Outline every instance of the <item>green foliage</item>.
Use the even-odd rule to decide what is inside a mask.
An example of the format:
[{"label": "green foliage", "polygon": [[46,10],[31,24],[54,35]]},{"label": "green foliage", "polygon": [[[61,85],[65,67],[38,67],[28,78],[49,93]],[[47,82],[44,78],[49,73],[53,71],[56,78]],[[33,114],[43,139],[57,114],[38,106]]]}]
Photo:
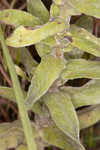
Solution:
[{"label": "green foliage", "polygon": [[[13,84],[13,88],[0,86],[0,96],[16,102],[18,106],[22,123],[22,127],[20,121],[12,123],[1,124],[0,129],[0,148],[3,150],[14,147],[17,150],[36,150],[36,144],[38,150],[44,149],[44,147],[52,145],[67,150],[85,150],[80,141],[80,130],[88,127],[100,120],[100,62],[95,59],[100,56],[100,39],[96,37],[92,34],[93,26],[93,17],[100,18],[100,9],[99,0],[80,0],[82,1],[74,0],[53,0],[52,4],[50,8],[50,13],[42,2],[41,0],[27,0],[27,8],[28,12],[16,10],[11,10],[11,9],[0,11],[0,22],[9,25],[13,25],[15,28],[11,36],[7,37],[5,42],[1,27],[0,30],[0,40],[7,63]],[[92,80],[81,87],[66,86],[66,82],[70,80],[73,84],[73,79],[86,78]],[[18,50],[20,56],[16,58],[16,62],[23,63],[24,69],[14,64],[8,51],[7,45],[12,47],[16,55]],[[41,59],[40,63],[37,63],[31,55],[25,46],[29,46],[34,45]],[[27,92],[21,90],[17,75],[21,76],[24,80],[31,81],[29,88]],[[35,115],[34,124],[29,121],[27,110],[31,109]],[[80,15],[80,18],[72,26],[70,23],[71,16],[75,16]],[[84,56],[90,55],[87,60]],[[25,133],[26,141],[25,143],[24,134]],[[91,55],[94,60],[91,60]],[[84,108],[81,111],[80,107]],[[80,14],[85,14],[84,16]]]},{"label": "green foliage", "polygon": [[33,107],[32,106],[41,96],[45,94],[56,79],[59,78],[59,75],[64,68],[65,67],[65,63],[64,63],[63,59],[59,58],[56,58],[53,56],[48,55],[50,56],[44,56],[41,61],[41,62],[36,69],[36,70],[31,81],[31,83],[28,93],[26,103],[29,107]]},{"label": "green foliage", "polygon": [[13,25],[16,27],[22,25],[26,26],[35,27],[37,25],[41,24],[40,20],[36,17],[32,15],[29,13],[23,11],[17,10],[13,9],[15,10],[11,9],[6,10],[0,11],[0,22],[2,22],[6,24]]},{"label": "green foliage", "polygon": [[55,21],[51,21],[42,26],[38,27],[35,29],[36,28],[30,29],[32,28],[26,28],[23,26],[21,26],[15,30],[11,37],[10,36],[7,40],[7,45],[15,47],[22,47],[38,43],[39,42],[42,40],[46,39],[46,38],[55,34],[59,32],[59,31],[61,32],[65,30],[66,29],[66,25],[65,25],[63,20],[61,19],[56,19]]}]

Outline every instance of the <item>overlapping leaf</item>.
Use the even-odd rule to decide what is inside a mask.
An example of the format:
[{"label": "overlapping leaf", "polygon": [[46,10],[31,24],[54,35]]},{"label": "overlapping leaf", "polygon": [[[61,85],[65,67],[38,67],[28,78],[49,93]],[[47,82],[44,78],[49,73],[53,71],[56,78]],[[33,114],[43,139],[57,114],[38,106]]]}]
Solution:
[{"label": "overlapping leaf", "polygon": [[[7,99],[15,103],[16,103],[16,99],[15,94],[13,88],[6,87],[2,86],[0,86],[0,97],[2,97]],[[36,102],[32,108],[32,111],[36,113],[37,114],[42,114],[43,111],[42,110],[41,106],[39,102],[37,102],[37,104]],[[23,94],[24,92],[25,99],[26,97],[26,93],[24,90]]]},{"label": "overlapping leaf", "polygon": [[43,23],[47,22],[49,18],[49,13],[47,9],[44,5],[41,0],[27,0],[27,7],[29,12],[40,19]]},{"label": "overlapping leaf", "polygon": [[82,59],[73,59],[75,60],[70,60],[66,66],[66,68],[63,72],[61,76],[64,80],[72,79],[81,78],[87,78],[100,79],[100,62],[98,61],[90,61]]},{"label": "overlapping leaf", "polygon": [[89,81],[88,83],[81,87],[71,87],[67,86],[69,87],[65,87],[61,88],[64,89],[62,90],[70,94],[72,102],[75,108],[77,108],[83,106],[98,104],[100,104],[100,80],[91,80],[93,81]]},{"label": "overlapping leaf", "polygon": [[81,16],[76,22],[75,24],[80,27],[85,29],[89,32],[92,33],[93,31],[93,18],[89,16]]},{"label": "overlapping leaf", "polygon": [[[86,108],[85,110],[81,112],[80,110],[78,113],[78,117],[80,125],[80,127],[81,129],[86,128],[94,124],[100,120],[100,114],[99,116],[100,110],[100,108],[99,107],[95,108],[97,107],[93,107],[92,109],[88,109],[88,112]],[[44,134],[40,136],[43,136],[44,140],[46,137],[46,141],[48,141],[48,143],[52,144],[61,148],[64,148],[62,147],[63,143],[62,142],[66,143],[68,142],[63,142],[65,141],[60,139],[63,137],[65,136],[64,133],[60,133],[61,131],[58,132],[59,133],[54,134],[54,140],[52,136],[51,136],[50,136],[51,138],[49,138],[48,131],[47,130],[49,130],[49,127],[48,129],[42,129],[44,130],[43,133]],[[16,100],[14,92],[12,88],[2,87],[0,87],[0,96],[8,99],[14,101],[12,102],[16,102]],[[77,105],[78,106],[82,106],[88,104],[86,103],[84,104],[82,105],[82,102],[81,105],[80,105],[79,101],[77,104],[78,99],[76,100],[76,104],[73,98],[73,94],[75,91],[78,92],[77,88],[76,91],[74,88],[73,92],[69,89],[71,88],[66,89],[68,88],[64,88],[63,91],[68,92],[72,95],[72,102],[77,109]],[[42,111],[40,106],[39,103],[35,103],[32,108],[33,112],[35,112],[37,114],[42,114]],[[55,130],[59,131],[58,130],[57,128],[56,130],[54,126],[54,130],[53,132],[53,128],[52,131],[51,135],[54,133],[55,133]],[[61,142],[62,140],[61,144],[58,140],[58,139],[59,138]],[[50,129],[50,133],[51,131],[52,126],[51,125]],[[97,94],[98,100],[100,96],[98,95]],[[7,130],[9,128],[8,124],[7,126]],[[61,138],[59,136],[59,134],[61,134]],[[2,131],[4,130],[0,130],[0,134],[1,132]],[[56,134],[57,136],[58,137],[56,140],[56,138]],[[94,91],[92,91],[91,96],[93,92]],[[88,117],[88,121],[87,123],[87,119]],[[44,100],[46,101],[45,97]],[[91,93],[91,88],[90,91]],[[95,105],[95,100],[94,103]],[[45,131],[46,130],[46,133],[45,132]],[[79,96],[79,93],[78,94]],[[84,100],[83,102],[84,103]],[[4,125],[3,126],[4,128]],[[5,131],[5,128],[4,129]],[[62,135],[63,134],[63,135],[62,137]]]},{"label": "overlapping leaf", "polygon": [[100,39],[98,38],[97,38],[90,33],[86,30],[82,28],[78,27],[74,25],[72,25],[70,29],[70,33],[68,32],[65,37],[71,40],[69,40],[73,46],[77,47],[82,50],[91,54],[96,55],[94,56],[99,56],[100,58]]},{"label": "overlapping leaf", "polygon": [[54,93],[48,93],[48,94],[44,96],[45,102],[49,109],[52,117],[58,127],[67,135],[73,137],[77,139],[79,138],[79,126],[77,117],[72,103],[69,96],[64,92],[59,92],[61,91]]},{"label": "overlapping leaf", "polygon": [[78,115],[80,124],[80,128],[83,129],[89,127],[93,125],[99,121],[100,121],[100,105],[96,106],[98,105],[94,106],[92,106],[88,108],[85,108],[85,109],[78,112]]},{"label": "overlapping leaf", "polygon": [[[0,150],[13,149],[11,148],[15,149],[14,148],[16,149],[17,147],[17,150],[28,150],[28,148],[26,144],[26,143],[23,130],[21,123],[18,119],[17,121],[15,121],[11,123],[4,123],[0,124]],[[37,136],[37,132],[34,127],[33,125],[32,127],[33,133],[36,138]],[[23,147],[24,145],[27,149],[20,149],[21,145]]]},{"label": "overlapping leaf", "polygon": [[15,47],[22,47],[38,43],[39,42],[42,40],[43,40],[50,36],[54,35],[59,32],[61,32],[65,30],[65,28],[67,28],[65,24],[61,19],[57,19],[57,20],[46,23],[46,24],[35,29],[35,28],[32,29],[26,28],[22,26],[21,26],[15,30],[13,34],[7,39],[7,45]]},{"label": "overlapping leaf", "polygon": [[40,25],[41,23],[39,19],[37,17],[33,16],[30,14],[24,11],[13,9],[5,9],[7,10],[0,11],[0,22],[2,22],[6,24],[14,25],[15,26],[19,26],[20,25],[33,27],[37,25]]},{"label": "overlapping leaf", "polygon": [[32,107],[33,103],[35,103],[41,96],[45,94],[54,81],[59,77],[59,75],[64,68],[65,67],[65,63],[61,58],[57,58],[53,56],[49,56],[51,55],[43,57],[41,62],[38,66],[32,79],[31,84],[29,88],[28,94],[27,96],[27,100],[26,102],[29,107]]},{"label": "overlapping leaf", "polygon": [[28,50],[29,49],[23,48],[20,49],[21,53],[20,51],[21,55],[20,53],[20,60],[23,65],[24,65],[26,71],[30,76],[30,73],[34,73],[33,72],[36,68],[38,64],[35,60],[31,55]]},{"label": "overlapping leaf", "polygon": [[68,1],[64,0],[54,0],[54,2],[58,5],[62,5],[63,3],[66,8],[70,13],[70,15],[75,15],[75,12],[77,12],[92,16],[97,17],[95,18],[100,18],[100,13],[99,9],[100,11],[100,6],[99,5],[100,1],[98,0],[80,0],[82,1],[78,0],[66,0]]},{"label": "overlapping leaf", "polygon": [[82,150],[82,147],[79,147],[79,145],[75,143],[74,143],[66,137],[66,136],[61,130],[57,128],[55,124],[51,124],[49,127],[45,128],[44,128],[38,132],[40,132],[40,135],[44,141],[51,145],[53,145],[62,149],[69,150],[78,150],[76,149],[81,150]]},{"label": "overlapping leaf", "polygon": [[14,90],[11,88],[0,86],[0,96],[11,100],[14,101],[15,101],[16,98],[15,97]]},{"label": "overlapping leaf", "polygon": [[82,1],[78,0],[66,0],[68,1],[64,0],[64,2],[68,4],[69,5],[71,5],[69,6],[74,8],[72,9],[78,9],[76,10],[87,15],[93,16],[97,18],[100,18],[100,4],[99,6],[100,0],[80,0]]},{"label": "overlapping leaf", "polygon": [[83,148],[80,143],[79,138],[79,124],[77,116],[72,103],[70,97],[65,92],[61,92],[59,91],[55,93],[47,93],[43,98],[44,101],[49,109],[49,110],[51,114],[52,118],[56,124],[58,128],[62,130],[66,135],[68,139],[68,141],[73,143],[77,145],[78,149],[83,149]]}]

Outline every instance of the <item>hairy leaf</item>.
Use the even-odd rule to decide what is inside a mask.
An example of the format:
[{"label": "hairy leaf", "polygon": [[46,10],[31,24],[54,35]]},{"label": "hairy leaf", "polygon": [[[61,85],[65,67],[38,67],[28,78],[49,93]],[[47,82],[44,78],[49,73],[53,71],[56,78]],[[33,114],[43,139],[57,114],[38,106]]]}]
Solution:
[{"label": "hairy leaf", "polygon": [[67,136],[76,138],[77,140],[79,137],[79,125],[77,117],[72,103],[69,96],[65,92],[61,92],[59,91],[55,93],[48,93],[44,96],[45,102],[49,109],[52,117],[56,124]]},{"label": "hairy leaf", "polygon": [[35,46],[38,53],[40,57],[42,57],[46,55],[50,54],[51,50],[52,50],[50,46],[42,43],[42,42],[38,43],[37,42],[36,46]]},{"label": "hairy leaf", "polygon": [[51,50],[52,52],[52,46],[53,48],[56,44],[56,40],[54,36],[50,36],[52,37],[49,37],[44,40],[43,40],[40,42],[36,44],[35,45],[37,51],[40,57],[42,57],[48,54],[50,54]]},{"label": "hairy leaf", "polygon": [[80,143],[79,138],[79,124],[77,116],[72,103],[70,97],[69,98],[68,94],[58,91],[59,92],[51,93],[47,93],[43,98],[44,101],[49,109],[49,110],[51,114],[52,118],[56,124],[59,129],[63,131],[63,133],[65,133],[68,140],[70,142],[77,145],[78,149],[83,149],[83,148]]},{"label": "hairy leaf", "polygon": [[42,40],[43,40],[50,36],[54,35],[59,32],[61,32],[65,30],[65,28],[67,28],[65,24],[61,19],[57,19],[57,20],[46,23],[46,24],[35,29],[34,27],[33,30],[28,28],[26,28],[22,26],[21,26],[15,30],[13,34],[6,40],[8,41],[6,41],[9,46],[18,47],[22,47],[38,43],[39,42]]},{"label": "hairy leaf", "polygon": [[81,15],[80,11],[79,11],[74,7],[73,9],[73,5],[72,7],[68,2],[67,0],[64,4],[65,5],[61,5],[60,17],[61,15],[63,18],[67,18],[65,17],[69,15],[70,16],[78,15]]},{"label": "hairy leaf", "polygon": [[44,5],[41,0],[27,0],[27,7],[29,12],[40,19],[43,23],[47,22],[49,18],[49,13],[45,6]]},{"label": "hairy leaf", "polygon": [[62,78],[65,80],[71,79],[82,78],[87,78],[100,79],[100,62],[98,61],[90,61],[82,59],[73,59],[75,60],[70,60],[66,66],[66,68],[61,75],[61,79]]},{"label": "hairy leaf", "polygon": [[[72,8],[73,6],[73,10],[75,8],[76,9],[82,13],[86,14],[87,15],[93,16],[97,18],[100,18],[100,4],[99,6],[100,0],[80,0],[82,1],[78,0],[67,0],[67,2]],[[63,1],[66,3],[66,0]]]},{"label": "hairy leaf", "polygon": [[50,16],[51,18],[56,17],[60,15],[60,6],[55,4],[56,3],[52,3],[50,10]]},{"label": "hairy leaf", "polygon": [[20,25],[33,27],[37,25],[40,25],[41,23],[39,19],[37,17],[33,16],[30,14],[24,11],[13,9],[5,9],[7,10],[0,11],[0,22],[2,22],[6,24],[14,25],[15,26],[19,26]]},{"label": "hairy leaf", "polygon": [[76,149],[80,150],[83,150],[83,147],[79,146],[77,143],[73,143],[72,141],[68,139],[66,135],[59,129],[57,128],[55,124],[51,124],[49,127],[43,128],[43,129],[39,131],[40,135],[43,139],[44,141],[51,145],[53,145],[62,149],[69,150],[78,150]]},{"label": "hairy leaf", "polygon": [[99,56],[100,58],[100,39],[98,38],[97,38],[90,33],[86,30],[82,28],[78,27],[74,25],[72,25],[70,29],[70,32],[67,32],[65,38],[69,40],[73,46],[77,47],[82,50],[91,54],[96,55],[94,56]]},{"label": "hairy leaf", "polygon": [[[89,110],[88,112],[86,108],[83,112],[82,110],[82,114],[79,110],[78,115],[78,117],[80,125],[80,127],[81,129],[86,128],[94,124],[100,120],[100,115],[97,115],[98,114],[100,113],[100,109],[98,106],[97,108],[93,107],[93,109],[89,109]],[[12,102],[16,102],[16,100],[14,92],[12,88],[2,87],[0,87],[0,96],[8,99],[14,101]],[[59,133],[55,134],[55,133],[56,132],[52,130],[52,134],[51,132],[52,135],[54,133],[55,136],[54,137],[54,139],[52,139],[53,137],[52,137],[53,135],[49,137],[51,138],[47,137],[49,136],[48,133],[50,131],[48,131],[45,133],[43,133],[43,136],[47,136],[43,138],[47,138],[46,141],[48,140],[49,143],[54,144],[54,145],[60,147],[61,149],[62,147],[63,149],[62,144],[61,145],[62,142],[61,143],[57,142],[59,143],[56,143],[56,134],[58,138],[59,134],[61,134],[61,135],[65,133]],[[40,106],[39,103],[35,103],[32,108],[33,112],[35,112],[37,114],[42,114],[42,111]],[[76,107],[86,105],[87,103],[83,101],[83,104],[83,105],[82,104],[82,103],[78,102],[78,98],[76,101],[76,104],[73,98],[72,101],[72,102]],[[70,88],[66,89],[68,88],[64,88],[63,91],[67,92],[71,93],[69,92]],[[7,126],[6,126],[8,130],[9,128],[8,124]],[[98,94],[97,97],[98,95],[98,101],[100,96]],[[3,131],[3,130],[0,130],[0,134]],[[88,116],[88,123],[87,121],[86,117],[87,118]],[[72,94],[72,90],[71,92],[72,96],[74,92]],[[64,135],[62,136],[61,137],[61,138],[65,136]],[[90,90],[91,94],[93,93]],[[4,132],[6,129],[4,128]],[[75,93],[78,94],[79,96],[79,93]],[[61,140],[59,136],[60,141],[61,141]],[[90,102],[89,106],[91,104]],[[59,130],[55,129],[56,130],[58,131]],[[75,90],[74,88],[73,91]],[[78,91],[77,89],[76,92]],[[87,115],[90,114],[89,116]],[[94,118],[92,117],[95,116]],[[63,141],[64,143],[64,140],[62,140]],[[49,130],[48,128],[47,130]],[[61,144],[60,146],[59,144]],[[46,99],[45,100],[46,102]],[[94,103],[95,105],[95,102]],[[96,113],[97,111],[97,114]],[[13,124],[12,125],[13,127]],[[3,126],[4,127],[4,124]]]},{"label": "hairy leaf", "polygon": [[[69,59],[78,59],[81,58],[84,52],[78,48],[74,47],[72,45],[68,45],[68,47],[64,48],[63,51],[67,53],[64,54],[64,56],[66,59],[69,60]],[[72,47],[71,47],[72,46]]]},{"label": "hairy leaf", "polygon": [[88,83],[81,87],[72,87],[68,86],[66,87],[62,87],[62,90],[68,93],[69,94],[70,94],[72,102],[75,108],[77,108],[83,106],[98,104],[100,104],[100,80],[91,80],[93,81],[89,81]]},{"label": "hairy leaf", "polygon": [[94,106],[92,106],[88,108],[83,109],[85,110],[78,111],[78,115],[80,124],[80,128],[83,129],[89,127],[93,125],[99,121],[100,121],[100,105],[96,106],[98,105]]},{"label": "hairy leaf", "polygon": [[[12,148],[14,149],[15,147],[15,149],[20,147],[21,145],[25,145],[27,148],[27,150],[28,150],[28,148],[26,144],[26,143],[23,130],[21,123],[18,119],[17,121],[15,121],[11,123],[4,123],[0,124],[0,150],[12,149]],[[37,132],[33,124],[31,124],[32,126],[32,131],[34,136],[37,137]],[[20,150],[19,148],[18,150]]]},{"label": "hairy leaf", "polygon": [[64,61],[60,58],[57,58],[53,56],[47,56],[43,57],[41,62],[38,66],[32,79],[31,84],[29,88],[28,94],[27,97],[26,103],[29,107],[33,107],[31,106],[43,95],[47,92],[49,88],[52,84],[59,76],[59,75],[63,69],[64,69],[65,65]]}]

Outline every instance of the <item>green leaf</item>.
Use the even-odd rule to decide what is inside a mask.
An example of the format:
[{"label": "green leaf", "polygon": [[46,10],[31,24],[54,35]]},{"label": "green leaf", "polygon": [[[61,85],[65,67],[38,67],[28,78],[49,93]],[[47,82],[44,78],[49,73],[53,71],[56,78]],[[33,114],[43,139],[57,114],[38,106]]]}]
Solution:
[{"label": "green leaf", "polygon": [[42,57],[48,54],[50,54],[51,50],[52,52],[52,46],[53,48],[56,44],[56,40],[54,36],[51,36],[49,37],[44,40],[43,40],[40,42],[36,44],[35,45],[37,51],[40,57]]},{"label": "green leaf", "polygon": [[[81,50],[79,48],[73,47],[72,45],[68,45],[66,48],[63,49],[64,52],[66,52],[64,55],[64,56],[68,61],[69,59],[78,59],[81,58],[84,52]],[[72,47],[71,46],[72,46]]]},{"label": "green leaf", "polygon": [[59,91],[55,93],[48,93],[42,98],[44,99],[46,104],[50,111],[52,117],[54,121],[58,127],[59,128],[69,137],[76,138],[74,139],[79,139],[79,124],[76,113],[74,109],[73,105],[69,96],[69,95],[64,92],[61,92]]},{"label": "green leaf", "polygon": [[[4,123],[0,124],[0,149],[3,150],[15,148],[20,144],[18,143],[24,143],[25,138],[23,138],[24,134],[24,132],[23,131],[21,126],[20,128],[18,123],[17,121],[15,125],[15,122],[11,123],[13,124],[9,123]],[[16,126],[17,124],[18,126]]]},{"label": "green leaf", "polygon": [[50,46],[45,44],[41,42],[39,43],[37,43],[35,47],[36,47],[36,49],[40,57],[42,57],[46,55],[50,54],[51,50],[52,50]]},{"label": "green leaf", "polygon": [[21,26],[15,30],[13,34],[6,40],[8,41],[6,41],[9,46],[18,47],[22,47],[38,43],[39,42],[42,40],[46,39],[48,37],[56,34],[56,33],[64,31],[67,28],[64,22],[60,19],[55,19],[57,20],[53,21],[46,23],[46,24],[35,29],[34,27],[33,30],[28,28],[26,28],[22,26]]},{"label": "green leaf", "polygon": [[38,65],[38,63],[36,61],[29,52],[28,49],[25,48],[21,48],[20,51],[21,51],[20,56],[20,60],[23,65],[24,65],[26,72],[30,75],[33,71],[34,70],[35,70]]},{"label": "green leaf", "polygon": [[32,106],[41,96],[45,94],[53,83],[59,76],[59,75],[64,68],[65,67],[65,63],[61,58],[57,58],[53,56],[46,56],[44,57],[43,57],[41,62],[38,66],[32,79],[31,84],[29,88],[27,97],[26,104],[27,106],[32,107]]},{"label": "green leaf", "polygon": [[50,18],[56,17],[60,15],[60,6],[59,6],[54,3],[52,3],[50,10]]},{"label": "green leaf", "polygon": [[30,14],[24,11],[13,9],[5,9],[7,10],[0,11],[0,22],[2,22],[9,25],[10,23],[10,25],[14,25],[16,27],[20,25],[33,27],[37,25],[40,25],[41,23],[39,19],[37,17],[33,16]]},{"label": "green leaf", "polygon": [[15,100],[15,96],[14,91],[12,88],[4,87],[5,86],[0,86],[0,96],[8,99],[13,100],[11,101]]},{"label": "green leaf", "polygon": [[76,8],[72,8],[74,7],[72,6],[67,2],[69,1],[65,1],[63,6],[62,4],[61,7],[60,16],[64,17],[62,18],[67,18],[63,16],[69,16],[67,15],[72,16],[77,15],[81,15],[80,10],[79,12]]},{"label": "green leaf", "polygon": [[[96,18],[100,18],[100,4],[99,6],[100,0],[80,0],[82,1],[78,0],[67,0],[67,3],[72,7],[74,8],[72,9],[77,9],[77,11],[79,11],[84,14],[96,17]],[[66,0],[63,1],[66,3]]]},{"label": "green leaf", "polygon": [[85,28],[88,32],[92,33],[93,31],[93,18],[89,16],[81,16],[76,22],[75,24],[80,27],[83,28]]},{"label": "green leaf", "polygon": [[100,105],[95,105],[97,106],[93,106],[83,109],[85,110],[78,111],[78,116],[80,124],[80,128],[83,129],[89,127],[93,125],[99,121],[100,121]]},{"label": "green leaf", "polygon": [[62,4],[63,0],[53,0],[55,4],[60,5]]},{"label": "green leaf", "polygon": [[70,42],[73,46],[77,47],[82,50],[91,54],[96,55],[94,56],[99,56],[100,58],[100,39],[98,38],[97,38],[90,33],[86,30],[82,28],[78,27],[74,25],[72,25],[70,29],[70,34],[69,32],[67,33],[66,34],[65,38],[69,39],[69,38],[71,39]]},{"label": "green leaf", "polygon": [[61,78],[65,80],[71,79],[82,78],[87,78],[100,79],[100,62],[98,61],[92,61],[81,59],[73,59],[75,60],[70,60],[66,66],[66,68],[61,75]]},{"label": "green leaf", "polygon": [[[5,87],[4,86],[0,86],[0,97],[6,98],[11,101],[15,103],[17,103],[15,95],[13,88]],[[42,114],[43,113],[42,108],[39,102],[36,102],[32,108],[32,111],[36,113],[37,114]],[[25,98],[23,99],[25,100],[27,93],[24,91],[23,92]],[[27,109],[28,109],[28,108],[27,107]]]},{"label": "green leaf", "polygon": [[64,92],[57,91],[59,92],[52,93],[48,93],[44,96],[43,97],[42,99],[45,103],[49,109],[51,115],[58,128],[64,133],[65,133],[66,137],[67,137],[68,141],[73,143],[73,145],[76,144],[79,150],[84,149],[80,143],[79,138],[79,122],[74,108],[70,98],[69,95]]},{"label": "green leaf", "polygon": [[41,0],[27,0],[27,7],[29,12],[33,15],[37,17],[44,23],[48,21],[49,17],[49,13],[45,6],[44,5]]},{"label": "green leaf", "polygon": [[[0,150],[13,149],[11,148],[15,149],[18,148],[22,145],[25,145],[27,148],[27,150],[28,150],[27,144],[26,146],[26,143],[25,138],[22,126],[20,120],[15,121],[10,123],[1,123],[0,126]],[[37,137],[37,132],[33,124],[31,122],[32,128],[32,132],[35,137]]]},{"label": "green leaf", "polygon": [[75,143],[74,143],[66,137],[66,136],[61,130],[57,128],[55,124],[50,124],[50,126],[45,128],[42,128],[39,132],[42,139],[47,143],[51,145],[53,145],[59,148],[67,150],[81,150],[83,149],[78,146],[80,145],[78,145]]},{"label": "green leaf", "polygon": [[92,80],[88,82],[88,83],[81,87],[72,87],[68,86],[66,87],[62,87],[61,89],[69,94],[70,94],[72,102],[75,108],[77,108],[83,106],[91,105],[100,104],[100,80]]},{"label": "green leaf", "polygon": [[27,146],[22,144],[18,146],[16,150],[28,150],[28,148],[26,147]]},{"label": "green leaf", "polygon": [[15,67],[17,75],[18,75],[24,79],[25,80],[29,80],[29,79],[24,71],[17,65],[15,65]]}]

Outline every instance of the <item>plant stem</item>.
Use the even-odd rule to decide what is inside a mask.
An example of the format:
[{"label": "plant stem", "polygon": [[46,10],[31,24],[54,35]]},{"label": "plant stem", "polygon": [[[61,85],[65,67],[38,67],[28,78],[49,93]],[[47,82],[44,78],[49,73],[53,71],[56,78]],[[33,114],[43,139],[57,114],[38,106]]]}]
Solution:
[{"label": "plant stem", "polygon": [[34,140],[31,126],[30,121],[28,117],[28,115],[26,107],[24,103],[24,98],[21,87],[20,88],[20,84],[17,76],[16,73],[15,69],[14,64],[10,55],[8,48],[7,48],[3,33],[1,26],[0,24],[0,41],[2,46],[3,52],[7,61],[8,68],[11,76],[12,81],[15,94],[19,110],[19,111],[21,118],[22,123],[25,135],[28,147],[28,150],[36,150],[36,146]]}]

